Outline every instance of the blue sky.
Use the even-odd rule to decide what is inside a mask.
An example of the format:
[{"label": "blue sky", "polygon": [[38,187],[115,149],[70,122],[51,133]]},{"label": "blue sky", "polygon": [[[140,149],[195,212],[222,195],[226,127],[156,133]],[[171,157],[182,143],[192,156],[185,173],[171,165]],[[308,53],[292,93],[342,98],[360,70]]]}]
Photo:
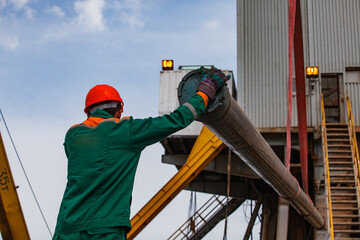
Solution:
[{"label": "blue sky", "polygon": [[[118,89],[125,102],[124,114],[140,118],[157,115],[158,108],[159,80],[162,59],[174,59],[175,65],[212,64],[220,68],[233,70],[236,76],[236,0],[217,1],[213,0],[182,1],[148,0],[81,0],[77,1],[59,0],[0,0],[0,107],[5,116],[26,170],[52,231],[54,230],[58,210],[66,182],[66,159],[62,146],[65,133],[69,127],[84,120],[86,116],[83,112],[85,96],[88,90],[96,84],[109,84]],[[155,144],[143,152],[137,174],[133,196],[132,214],[136,213],[176,171],[175,167],[160,163],[163,150],[160,144]],[[49,235],[42,221],[6,134],[4,124],[0,121],[0,128],[6,147],[16,184],[20,186],[18,192],[32,239],[50,239]],[[186,220],[190,193],[182,192],[136,239],[166,239]],[[239,209],[230,220],[228,238],[242,237],[247,225]],[[223,224],[219,225],[206,239],[218,239],[222,238]],[[199,195],[199,205],[207,199],[208,195]]]}]

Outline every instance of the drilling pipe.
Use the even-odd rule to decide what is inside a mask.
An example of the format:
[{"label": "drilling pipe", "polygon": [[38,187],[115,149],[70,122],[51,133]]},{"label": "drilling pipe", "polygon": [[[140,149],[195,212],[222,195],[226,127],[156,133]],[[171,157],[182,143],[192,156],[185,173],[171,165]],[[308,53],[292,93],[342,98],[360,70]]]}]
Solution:
[{"label": "drilling pipe", "polygon": [[[215,99],[209,103],[205,113],[197,119],[203,123],[216,135],[236,154],[266,182],[283,198],[289,201],[296,211],[306,219],[314,228],[319,229],[324,228],[325,223],[323,218],[313,204],[311,200],[300,187],[297,181],[285,167],[278,157],[260,133],[254,126],[231,95],[228,88],[225,85],[217,94]],[[178,97],[181,104],[185,103],[188,100],[196,93],[197,86],[200,84],[201,76],[199,69],[190,72],[184,77],[179,85],[178,92]]]}]

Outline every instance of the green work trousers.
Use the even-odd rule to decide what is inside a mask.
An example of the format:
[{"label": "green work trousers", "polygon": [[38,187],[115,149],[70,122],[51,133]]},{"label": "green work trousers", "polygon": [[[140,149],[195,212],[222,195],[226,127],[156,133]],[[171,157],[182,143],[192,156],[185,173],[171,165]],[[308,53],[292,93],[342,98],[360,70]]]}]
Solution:
[{"label": "green work trousers", "polygon": [[128,230],[127,228],[115,227],[111,227],[107,228],[104,228],[92,229],[84,231],[66,234],[61,234],[54,236],[54,240],[124,240],[128,239],[126,238]]}]

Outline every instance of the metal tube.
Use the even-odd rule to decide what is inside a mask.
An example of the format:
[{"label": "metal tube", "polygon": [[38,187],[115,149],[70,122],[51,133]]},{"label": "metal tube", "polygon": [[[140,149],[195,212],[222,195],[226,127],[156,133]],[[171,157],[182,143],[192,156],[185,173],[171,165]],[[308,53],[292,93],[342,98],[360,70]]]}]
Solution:
[{"label": "metal tube", "polygon": [[246,163],[265,181],[281,196],[288,201],[297,211],[301,215],[316,229],[322,229],[324,226],[324,220],[309,198],[300,187],[297,181],[285,167],[278,157],[244,113],[238,104],[233,98],[225,86],[222,94],[221,103],[211,112],[201,117],[200,120],[215,134],[236,154]]},{"label": "metal tube", "polygon": [[[227,87],[223,87],[217,94],[215,99],[208,106],[206,112],[198,120],[202,122],[236,154],[248,165],[284,199],[288,200],[297,212],[301,215],[316,229],[322,229],[325,224],[324,220],[309,198],[300,187],[296,179],[292,176],[266,141],[244,113],[234,98],[231,96]],[[189,100],[196,92],[197,86],[200,84],[202,76],[200,70],[195,70],[185,75],[178,88],[178,96],[181,104]]]}]

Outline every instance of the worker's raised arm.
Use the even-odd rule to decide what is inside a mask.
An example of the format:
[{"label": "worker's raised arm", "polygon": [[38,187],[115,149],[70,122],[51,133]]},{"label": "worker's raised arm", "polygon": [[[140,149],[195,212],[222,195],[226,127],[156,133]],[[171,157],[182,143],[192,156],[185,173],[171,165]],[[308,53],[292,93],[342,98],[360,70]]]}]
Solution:
[{"label": "worker's raised arm", "polygon": [[139,119],[131,119],[130,130],[131,141],[136,149],[137,148],[142,149],[149,145],[150,145],[159,141],[171,134],[175,132],[184,128],[190,124],[199,116],[204,113],[208,100],[208,96],[200,92],[192,97],[188,102],[184,104],[179,106],[176,110],[170,113],[163,116],[153,118]]},{"label": "worker's raised arm", "polygon": [[187,102],[180,106],[174,111],[168,115],[161,116],[161,117],[142,119],[133,119],[131,125],[131,141],[134,147],[140,149],[159,141],[171,134],[186,127],[198,117],[204,113],[209,100],[210,99],[215,99],[216,91],[223,86],[225,82],[230,78],[216,68],[212,68],[209,72],[203,74],[203,79],[198,88],[198,92]]}]

